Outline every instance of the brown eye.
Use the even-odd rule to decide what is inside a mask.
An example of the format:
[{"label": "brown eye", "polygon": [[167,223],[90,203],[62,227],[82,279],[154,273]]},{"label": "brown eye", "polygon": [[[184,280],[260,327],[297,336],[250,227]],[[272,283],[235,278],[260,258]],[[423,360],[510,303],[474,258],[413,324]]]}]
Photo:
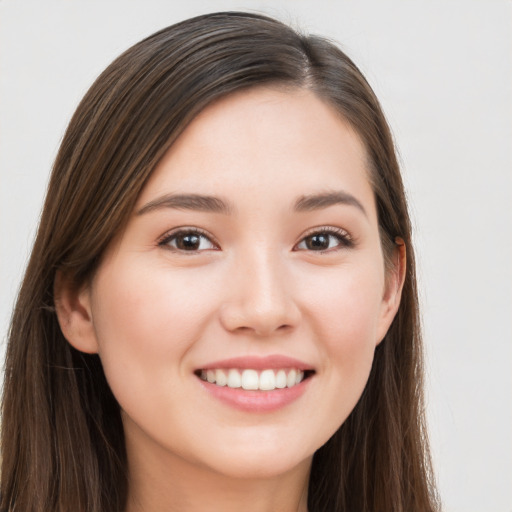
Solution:
[{"label": "brown eye", "polygon": [[305,243],[306,247],[310,250],[325,250],[329,248],[330,244],[330,239],[331,235],[321,234],[316,234],[310,236],[305,239]]},{"label": "brown eye", "polygon": [[186,235],[180,235],[175,238],[176,242],[176,247],[181,250],[195,250],[199,249],[201,240],[200,236],[193,234],[188,234]]},{"label": "brown eye", "polygon": [[304,250],[320,252],[330,250],[334,250],[345,247],[351,247],[353,244],[348,233],[342,230],[322,230],[311,234],[302,239],[302,240],[296,247],[297,250]]},{"label": "brown eye", "polygon": [[159,245],[167,247],[174,250],[188,252],[199,252],[205,250],[217,249],[216,245],[204,234],[200,232],[192,230],[185,231],[178,231],[165,238]]}]

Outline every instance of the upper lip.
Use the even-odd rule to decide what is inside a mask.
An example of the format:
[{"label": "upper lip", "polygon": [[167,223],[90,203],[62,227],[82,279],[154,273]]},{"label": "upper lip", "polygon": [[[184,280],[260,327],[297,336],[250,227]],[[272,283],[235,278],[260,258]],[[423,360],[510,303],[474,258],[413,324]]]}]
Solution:
[{"label": "upper lip", "polygon": [[312,366],[295,358],[275,354],[277,355],[262,356],[245,356],[229,358],[212,362],[200,367],[201,370],[229,368],[250,369],[260,370],[269,369],[276,369],[291,368],[304,371],[309,370],[313,370]]}]

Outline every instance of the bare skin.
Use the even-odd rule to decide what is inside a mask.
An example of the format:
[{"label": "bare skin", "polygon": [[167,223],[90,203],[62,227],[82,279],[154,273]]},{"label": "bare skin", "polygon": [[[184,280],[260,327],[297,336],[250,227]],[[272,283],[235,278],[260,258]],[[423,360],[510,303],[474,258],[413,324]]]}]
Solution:
[{"label": "bare skin", "polygon": [[[161,457],[158,448],[151,450],[151,440],[145,446],[148,450],[141,455],[139,450],[128,447],[132,478],[130,484],[129,505],[126,512],[204,512],[237,512],[241,510],[249,512],[307,512],[307,491],[310,463],[310,459],[305,461],[287,473],[274,478],[249,479],[237,478],[228,478],[224,475],[212,473],[208,468],[200,469],[186,461]],[[169,466],[173,467],[173,476],[169,477]]]},{"label": "bare skin", "polygon": [[[122,409],[129,468],[129,498],[127,512],[231,512],[307,512],[307,481],[314,452],[332,436],[352,411],[366,385],[376,346],[383,338],[397,311],[404,275],[405,247],[397,248],[396,267],[386,276],[373,192],[369,183],[364,146],[349,125],[331,108],[307,90],[286,91],[262,88],[233,94],[206,108],[187,128],[158,165],[141,194],[126,229],[109,249],[90,284],[78,292],[61,284],[58,314],[64,334],[77,349],[100,355],[108,382]],[[220,382],[229,372],[242,376],[257,363],[263,371],[267,362],[277,379],[278,370],[298,377],[284,388],[251,390]],[[237,357],[237,364],[223,362]],[[207,381],[207,368],[214,377]]]}]

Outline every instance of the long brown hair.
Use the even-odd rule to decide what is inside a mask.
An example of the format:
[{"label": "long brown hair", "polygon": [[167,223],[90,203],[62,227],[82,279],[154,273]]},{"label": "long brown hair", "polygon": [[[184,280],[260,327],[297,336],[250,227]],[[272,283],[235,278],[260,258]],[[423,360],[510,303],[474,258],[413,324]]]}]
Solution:
[{"label": "long brown hair", "polygon": [[302,35],[276,20],[260,15],[238,12],[202,15],[159,31],[126,51],[100,75],[75,111],[56,158],[35,243],[13,315],[8,342],[2,410],[2,435],[1,512],[122,512],[126,506],[127,484],[126,456],[119,407],[106,381],[99,357],[74,350],[62,335],[55,312],[53,288],[57,270],[71,277],[78,286],[92,275],[106,248],[126,222],[143,187],[161,157],[188,124],[206,105],[232,92],[262,84],[310,89],[331,105],[353,126],[366,146],[384,253],[389,256],[398,236],[407,246],[406,278],[400,308],[383,342],[377,348],[368,385],[351,415],[328,442],[314,454],[309,489],[310,512],[359,511],[430,512],[438,509],[425,428],[422,391],[422,354],[414,260],[410,224],[402,181],[389,128],[373,91],[352,61],[337,47],[321,37]]}]

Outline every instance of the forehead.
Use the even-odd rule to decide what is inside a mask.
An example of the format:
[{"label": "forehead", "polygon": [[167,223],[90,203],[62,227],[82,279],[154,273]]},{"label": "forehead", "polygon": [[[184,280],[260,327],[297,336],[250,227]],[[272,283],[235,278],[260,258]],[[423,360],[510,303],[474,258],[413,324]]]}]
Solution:
[{"label": "forehead", "polygon": [[373,194],[369,184],[366,152],[358,135],[336,110],[307,89],[282,89],[262,87],[237,92],[220,99],[203,110],[188,126],[167,152],[156,168],[141,195],[139,205],[159,194],[181,192],[192,192],[208,194],[233,193],[240,191],[280,192],[284,195],[299,195],[312,188],[316,192],[342,188],[359,197],[361,201],[373,202]]}]

